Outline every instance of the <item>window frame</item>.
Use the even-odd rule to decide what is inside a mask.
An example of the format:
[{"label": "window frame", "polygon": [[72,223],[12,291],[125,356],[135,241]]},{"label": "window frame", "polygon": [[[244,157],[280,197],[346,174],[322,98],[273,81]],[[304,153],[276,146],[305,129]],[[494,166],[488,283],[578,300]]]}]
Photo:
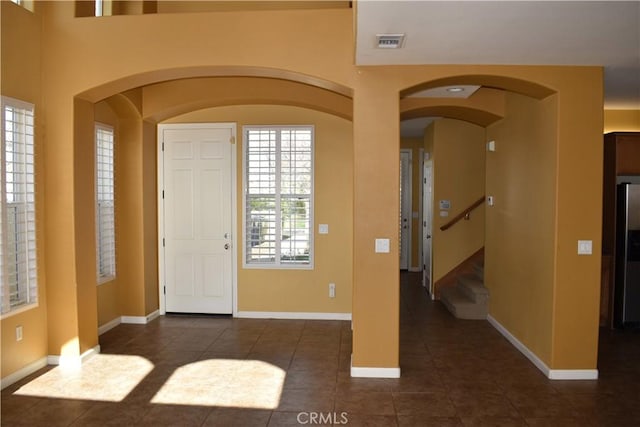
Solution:
[{"label": "window frame", "polygon": [[[117,275],[116,248],[115,217],[115,151],[116,146],[115,137],[115,131],[113,126],[98,122],[94,123],[94,140],[95,154],[94,158],[95,164],[95,211],[96,255],[96,277],[98,285],[109,282],[115,279]],[[98,131],[106,131],[111,133],[111,161],[110,165],[111,169],[111,181],[110,183],[112,210],[111,214],[112,220],[110,225],[113,227],[113,233],[112,240],[106,243],[110,246],[110,253],[103,252],[104,245],[101,244],[101,233],[102,225],[100,213],[100,195],[99,188],[101,184],[99,182],[100,164],[98,151],[100,142],[98,136]],[[110,270],[107,274],[103,274],[101,267],[106,257],[110,258]]]},{"label": "window frame", "polygon": [[[315,125],[245,125],[242,132],[243,156],[243,169],[242,173],[243,187],[242,218],[242,240],[243,244],[242,259],[242,265],[244,269],[267,269],[290,270],[313,270],[315,257],[314,234],[315,164]],[[248,173],[248,132],[257,130],[269,130],[279,132],[290,130],[309,130],[311,134],[310,158],[311,166],[309,203],[309,224],[308,228],[309,240],[309,262],[282,262],[277,246],[274,260],[270,262],[249,262],[248,257],[247,224],[247,207],[249,198]],[[277,156],[275,177],[276,181],[282,180],[281,167],[281,159],[279,155],[281,151],[280,137],[278,137],[275,151]],[[277,212],[281,212],[281,193],[278,185],[275,185],[278,189],[274,195],[276,218],[275,223],[280,216]],[[280,230],[279,225],[275,230]]]},{"label": "window frame", "polygon": [[[35,153],[36,147],[35,105],[18,99],[2,96],[0,103],[1,108],[0,129],[0,227],[3,231],[0,235],[0,277],[4,280],[0,281],[2,297],[0,301],[0,320],[39,306],[37,226]],[[6,111],[7,107],[28,112],[32,117],[30,125],[27,121],[21,124],[22,131],[16,133],[23,139],[20,143],[24,145],[23,158],[19,163],[23,165],[23,170],[18,173],[22,176],[18,182],[18,186],[23,186],[24,200],[14,203],[24,207],[25,222],[23,226],[24,242],[24,250],[16,250],[15,257],[16,273],[20,278],[18,264],[25,262],[26,274],[26,284],[19,279],[16,288],[26,288],[24,301],[12,306],[11,301],[10,282],[6,279],[8,263],[5,259],[9,235],[6,229],[8,221],[4,216],[9,203],[7,199],[6,146]],[[13,233],[14,245],[17,245],[19,232]],[[31,126],[31,135],[25,129]],[[4,295],[9,295],[9,302],[5,300]]]}]

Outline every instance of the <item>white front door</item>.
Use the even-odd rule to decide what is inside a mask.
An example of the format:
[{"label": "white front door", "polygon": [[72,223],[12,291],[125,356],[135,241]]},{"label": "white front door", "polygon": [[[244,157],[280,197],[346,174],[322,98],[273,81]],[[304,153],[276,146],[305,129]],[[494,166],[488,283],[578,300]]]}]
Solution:
[{"label": "white front door", "polygon": [[411,260],[410,254],[411,248],[411,233],[412,211],[412,199],[411,178],[412,174],[411,167],[411,150],[402,149],[400,155],[400,245],[400,269],[405,270],[409,269]]},{"label": "white front door", "polygon": [[161,184],[161,219],[160,230],[164,245],[161,249],[161,292],[164,292],[165,312],[223,314],[231,314],[233,309],[232,227],[232,151],[235,135],[235,124],[159,125]]},{"label": "white front door", "polygon": [[427,289],[433,299],[433,289],[431,269],[432,259],[432,233],[433,211],[433,199],[432,195],[433,187],[432,183],[433,169],[433,165],[431,160],[425,159],[423,166],[423,223],[422,236],[423,242],[422,246],[423,250],[422,258],[423,268],[423,284]]}]

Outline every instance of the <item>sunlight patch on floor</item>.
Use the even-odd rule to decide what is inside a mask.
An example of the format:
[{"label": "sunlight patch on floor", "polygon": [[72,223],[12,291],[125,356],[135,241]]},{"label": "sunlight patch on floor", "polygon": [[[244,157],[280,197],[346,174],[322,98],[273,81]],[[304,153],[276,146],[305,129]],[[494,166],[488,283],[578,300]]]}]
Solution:
[{"label": "sunlight patch on floor", "polygon": [[151,403],[214,406],[242,408],[273,409],[278,407],[286,374],[284,370],[265,362],[256,360],[211,359],[195,362],[178,368],[166,382],[154,397]]},{"label": "sunlight patch on floor", "polygon": [[14,394],[28,396],[118,402],[124,400],[127,396],[144,378],[155,366],[144,357],[129,355],[96,354],[80,366],[73,368],[59,366],[54,368],[18,389]]}]

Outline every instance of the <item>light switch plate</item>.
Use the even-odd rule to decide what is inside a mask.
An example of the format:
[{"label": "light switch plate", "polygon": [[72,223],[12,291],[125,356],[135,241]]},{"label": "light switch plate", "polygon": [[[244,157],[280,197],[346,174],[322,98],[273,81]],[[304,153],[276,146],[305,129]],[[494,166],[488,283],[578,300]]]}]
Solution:
[{"label": "light switch plate", "polygon": [[592,253],[592,240],[578,240],[578,254],[581,255],[591,255]]},{"label": "light switch plate", "polygon": [[378,253],[389,253],[390,251],[390,243],[389,239],[385,239],[383,238],[381,239],[375,239],[375,252]]},{"label": "light switch plate", "polygon": [[321,234],[328,234],[329,232],[329,225],[327,224],[319,224],[318,229],[318,233]]}]

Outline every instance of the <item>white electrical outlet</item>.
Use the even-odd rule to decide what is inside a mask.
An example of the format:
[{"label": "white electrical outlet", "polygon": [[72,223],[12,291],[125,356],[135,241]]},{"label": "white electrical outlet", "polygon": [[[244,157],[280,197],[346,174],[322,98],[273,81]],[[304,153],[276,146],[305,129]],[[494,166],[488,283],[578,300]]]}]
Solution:
[{"label": "white electrical outlet", "polygon": [[21,341],[23,338],[23,328],[21,325],[17,325],[19,326],[16,326],[16,341]]},{"label": "white electrical outlet", "polygon": [[578,255],[591,255],[592,253],[592,240],[578,240]]},{"label": "white electrical outlet", "polygon": [[331,298],[335,298],[335,283],[330,283],[329,286],[329,297]]},{"label": "white electrical outlet", "polygon": [[378,253],[389,253],[390,251],[390,240],[388,239],[382,239],[378,238],[376,239],[375,240],[375,252]]}]

